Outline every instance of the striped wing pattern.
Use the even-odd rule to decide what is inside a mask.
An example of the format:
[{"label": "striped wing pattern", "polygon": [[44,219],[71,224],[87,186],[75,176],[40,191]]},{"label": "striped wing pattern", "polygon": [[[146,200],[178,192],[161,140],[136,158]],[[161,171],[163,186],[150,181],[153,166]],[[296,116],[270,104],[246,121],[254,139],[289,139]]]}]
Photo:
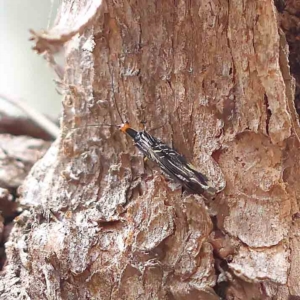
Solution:
[{"label": "striped wing pattern", "polygon": [[187,162],[184,156],[180,155],[179,153],[145,131],[138,132],[134,138],[135,144],[140,151],[149,159],[157,163],[164,172],[172,178],[179,182],[189,190],[193,192],[199,193],[203,193],[205,191],[211,194],[215,194],[215,189],[209,186],[207,177],[195,169],[194,166]]}]

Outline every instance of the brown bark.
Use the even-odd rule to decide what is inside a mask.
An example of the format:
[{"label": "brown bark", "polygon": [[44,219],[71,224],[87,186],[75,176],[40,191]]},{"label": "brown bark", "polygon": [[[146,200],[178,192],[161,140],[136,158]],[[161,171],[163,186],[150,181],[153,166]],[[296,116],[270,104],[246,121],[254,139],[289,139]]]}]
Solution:
[{"label": "brown bark", "polygon": [[[300,285],[298,268],[300,243],[298,214],[299,188],[299,124],[294,105],[294,78],[290,75],[286,37],[278,26],[276,9],[272,1],[136,1],[107,1],[89,11],[90,1],[86,0],[83,21],[78,21],[79,11],[70,9],[72,1],[64,0],[67,4],[60,14],[75,22],[51,39],[51,32],[41,38],[44,49],[66,43],[65,94],[61,137],[32,171],[23,186],[21,204],[35,203],[35,208],[15,227],[7,248],[9,261],[0,291],[3,299],[21,298],[42,299],[220,299],[290,299],[300,296]],[[165,180],[156,167],[146,165],[131,141],[112,127],[88,127],[87,124],[120,123],[119,110],[136,128],[141,120],[147,121],[147,128],[158,128],[151,133],[172,145],[208,176],[220,192],[214,201],[205,204],[201,196],[182,193],[181,188]]]}]

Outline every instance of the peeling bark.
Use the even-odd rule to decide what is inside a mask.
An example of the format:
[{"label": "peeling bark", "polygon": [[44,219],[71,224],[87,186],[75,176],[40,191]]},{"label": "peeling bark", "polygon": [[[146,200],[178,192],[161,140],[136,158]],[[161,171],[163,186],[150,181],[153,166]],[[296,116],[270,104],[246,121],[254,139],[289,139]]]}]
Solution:
[{"label": "peeling bark", "polygon": [[[105,1],[98,9],[92,26],[89,18],[79,20],[80,25],[68,31],[82,34],[60,34],[66,50],[66,67],[64,81],[66,92],[63,102],[62,134],[43,159],[36,164],[23,185],[21,202],[34,207],[14,229],[7,247],[9,261],[0,290],[3,299],[21,298],[42,299],[218,299],[289,299],[300,296],[298,263],[300,242],[298,235],[299,168],[299,125],[293,100],[295,82],[290,73],[286,39],[278,25],[276,8],[272,1],[146,1]],[[119,114],[137,128],[140,121],[146,121],[153,134],[171,145],[183,154],[221,190],[214,201],[207,202],[199,195],[190,195],[164,177],[155,166],[145,163],[132,142],[111,126],[88,127],[92,124],[117,124],[121,122]],[[67,17],[78,21],[81,12],[74,10]]]},{"label": "peeling bark", "polygon": [[43,141],[43,140],[30,138],[25,136],[20,136],[16,137],[6,134],[0,134],[0,184],[2,188],[12,189],[19,187],[29,172],[35,162],[44,155],[49,146],[49,143]]},{"label": "peeling bark", "polygon": [[35,46],[32,48],[39,53],[43,53],[48,51],[55,52],[59,50],[63,45],[77,34],[81,33],[85,30],[88,25],[92,23],[97,16],[101,7],[102,0],[87,0],[81,1],[67,0],[62,2],[55,21],[55,25],[49,31],[35,32],[34,30],[30,30],[32,35],[31,40],[35,41]]}]

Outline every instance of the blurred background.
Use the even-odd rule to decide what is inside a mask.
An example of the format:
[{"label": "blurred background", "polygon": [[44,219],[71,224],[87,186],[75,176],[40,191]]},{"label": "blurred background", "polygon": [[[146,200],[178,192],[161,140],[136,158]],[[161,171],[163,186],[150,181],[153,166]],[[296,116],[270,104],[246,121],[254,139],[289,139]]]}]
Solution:
[{"label": "blurred background", "polygon": [[[29,41],[30,36],[29,29],[36,31],[45,30],[52,25],[61,0],[0,0],[0,35],[1,39],[0,50],[0,272],[6,263],[5,244],[8,240],[10,232],[14,224],[13,220],[23,209],[16,200],[19,196],[18,189],[36,161],[44,155],[51,144],[59,135],[59,127],[43,115],[46,115],[57,123],[61,108],[61,97],[56,90],[56,85],[53,80],[57,78],[54,72],[43,57],[37,54],[31,49],[34,44]],[[24,103],[26,108],[24,113]]]},{"label": "blurred background", "polygon": [[[39,31],[47,28],[52,25],[56,15],[60,0],[0,0],[0,35],[1,39],[0,52],[0,65],[1,69],[0,76],[0,93],[20,99],[30,106],[52,118],[56,119],[59,115],[61,107],[61,96],[57,93],[55,84],[53,80],[56,76],[43,57],[35,53],[32,49],[33,43],[29,41],[30,36],[29,29]],[[15,109],[0,98],[0,109],[6,109],[13,110]]]}]

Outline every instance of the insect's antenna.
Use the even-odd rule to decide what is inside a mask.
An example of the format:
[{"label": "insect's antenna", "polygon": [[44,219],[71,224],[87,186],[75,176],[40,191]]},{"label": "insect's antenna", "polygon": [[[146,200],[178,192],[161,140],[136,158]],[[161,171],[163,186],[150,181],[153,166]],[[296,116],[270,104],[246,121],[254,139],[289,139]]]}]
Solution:
[{"label": "insect's antenna", "polygon": [[99,125],[95,124],[91,124],[86,126],[87,127],[96,127],[107,126],[114,127],[118,127],[118,125],[108,124],[103,124]]},{"label": "insect's antenna", "polygon": [[121,121],[123,122],[121,123],[124,123],[123,118],[122,120],[121,114],[118,107],[115,97],[114,81],[113,73],[111,72],[110,71],[111,75],[112,86],[113,96],[114,103],[116,107],[116,109],[117,111]]},{"label": "insect's antenna", "polygon": [[[99,127],[104,126],[115,127],[119,128],[118,125],[108,124],[99,124],[101,125],[97,124],[88,124],[84,127]],[[73,130],[78,129],[80,129],[80,127],[78,128],[72,128]]]},{"label": "insect's antenna", "polygon": [[113,97],[116,108],[117,111],[120,118],[122,122],[123,124],[124,122],[122,118],[118,107],[117,104],[115,97]]}]

